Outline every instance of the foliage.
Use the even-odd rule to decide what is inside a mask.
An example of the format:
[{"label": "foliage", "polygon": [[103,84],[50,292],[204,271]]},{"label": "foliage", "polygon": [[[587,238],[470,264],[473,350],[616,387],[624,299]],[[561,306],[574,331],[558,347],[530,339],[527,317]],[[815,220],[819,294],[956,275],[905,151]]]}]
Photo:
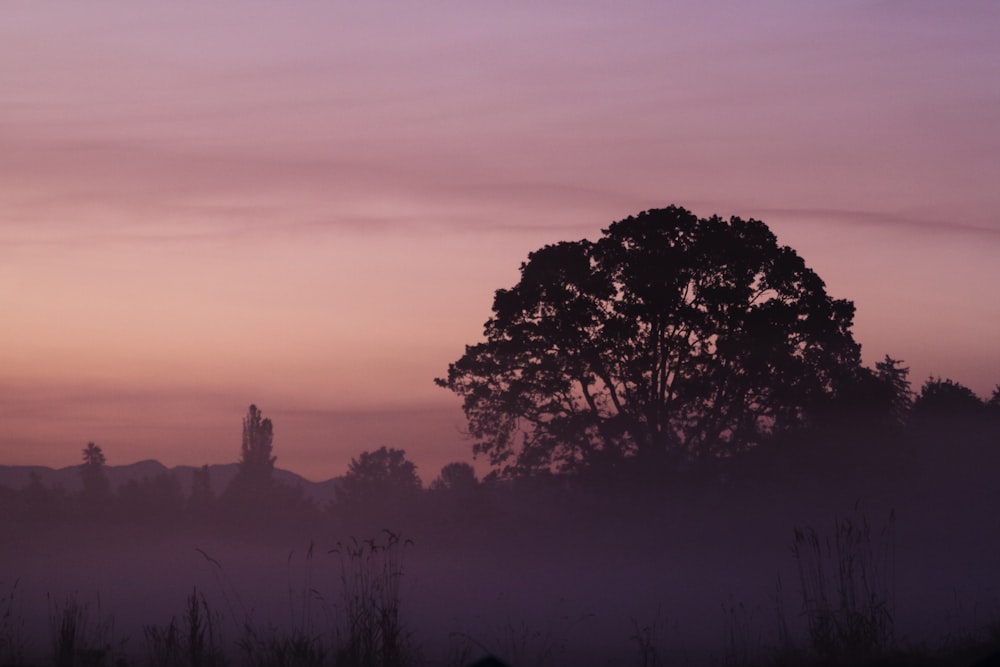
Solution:
[{"label": "foliage", "polygon": [[485,325],[485,342],[472,345],[437,383],[461,396],[476,454],[484,454],[505,474],[574,469],[588,463],[614,461],[633,456],[680,461],[727,455],[757,443],[770,432],[799,424],[809,411],[832,395],[840,379],[852,376],[859,364],[859,349],[850,332],[854,309],[851,302],[829,298],[822,281],[791,248],[779,245],[765,223],[735,217],[699,219],[680,207],[648,211],[609,225],[600,241],[563,242],[534,251],[521,266],[519,284],[496,292],[491,319]]},{"label": "foliage", "polygon": [[362,452],[357,459],[352,458],[338,493],[338,502],[349,505],[378,504],[391,499],[409,496],[420,490],[421,484],[416,472],[416,465],[406,459],[405,451],[383,447],[371,452]]}]

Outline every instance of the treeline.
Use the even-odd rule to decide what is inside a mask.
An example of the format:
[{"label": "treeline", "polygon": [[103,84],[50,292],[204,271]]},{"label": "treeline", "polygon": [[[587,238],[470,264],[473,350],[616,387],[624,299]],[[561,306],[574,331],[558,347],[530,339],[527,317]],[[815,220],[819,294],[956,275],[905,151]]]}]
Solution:
[{"label": "treeline", "polygon": [[764,493],[798,495],[834,487],[862,494],[929,485],[982,490],[982,477],[1000,457],[1000,387],[985,401],[959,382],[931,377],[918,392],[911,391],[907,368],[889,357],[878,364],[871,383],[798,430],[780,433],[750,450],[681,467],[658,468],[638,459],[580,468],[576,471],[478,479],[472,465],[461,462],[448,463],[426,487],[403,450],[383,448],[358,454],[340,479],[335,501],[321,503],[307,496],[301,488],[274,479],[273,424],[252,404],[244,420],[238,472],[219,494],[214,492],[208,465],[195,470],[188,493],[176,475],[169,471],[124,483],[114,490],[107,477],[105,454],[100,446],[90,442],[82,453],[80,491],[46,486],[35,472],[23,489],[0,488],[0,506],[5,521],[27,525],[60,523],[86,525],[128,522],[244,530],[296,529],[327,524],[332,520],[359,527],[421,523],[440,527],[472,525],[487,518],[492,520],[538,518],[562,505],[580,510],[589,505],[568,500],[580,496],[611,504],[642,494],[645,498],[690,495],[713,489],[737,494]]},{"label": "treeline", "polygon": [[320,523],[332,517],[388,517],[413,510],[416,504],[464,504],[480,485],[472,466],[466,463],[449,463],[426,489],[421,482],[414,463],[408,460],[404,451],[385,448],[364,452],[354,459],[340,482],[334,501],[321,502],[307,495],[301,486],[281,481],[274,476],[277,457],[273,454],[273,423],[251,404],[243,423],[243,437],[236,475],[217,494],[209,465],[194,469],[190,483],[185,485],[173,470],[126,481],[115,488],[109,479],[106,455],[100,446],[91,441],[82,451],[82,462],[78,467],[81,485],[69,492],[62,484],[47,485],[37,471],[30,472],[28,483],[18,490],[0,485],[0,520],[25,526],[61,524],[90,525],[135,522],[159,526],[229,527],[235,530],[280,527],[289,528]]},{"label": "treeline", "polygon": [[208,468],[201,468],[187,496],[169,473],[133,482],[113,491],[106,479],[104,452],[93,442],[84,450],[79,495],[46,488],[37,479],[20,491],[0,490],[6,516],[97,521],[150,517],[233,526],[287,525],[333,517],[342,521],[418,515],[431,518],[449,512],[502,512],[516,506],[527,517],[539,516],[541,504],[531,495],[540,488],[624,498],[637,492],[655,497],[725,485],[733,493],[817,492],[828,484],[867,493],[915,484],[979,488],[1000,451],[1000,385],[985,399],[953,380],[932,377],[915,393],[904,363],[888,356],[870,368],[861,363],[861,347],[853,338],[854,303],[828,295],[822,280],[759,220],[699,218],[681,207],[646,211],[611,224],[599,239],[556,243],[530,253],[515,287],[497,290],[483,341],[469,346],[436,383],[461,397],[473,453],[489,463],[491,474],[481,482],[467,463],[448,464],[426,490],[404,451],[383,448],[358,454],[345,473],[335,501],[322,506],[274,477],[273,424],[252,404],[244,420],[238,473],[216,497]]}]

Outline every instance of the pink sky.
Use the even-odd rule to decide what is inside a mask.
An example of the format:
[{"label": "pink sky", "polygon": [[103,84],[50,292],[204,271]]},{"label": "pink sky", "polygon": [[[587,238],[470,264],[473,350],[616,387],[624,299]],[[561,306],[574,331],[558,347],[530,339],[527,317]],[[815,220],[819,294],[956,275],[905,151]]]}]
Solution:
[{"label": "pink sky", "polygon": [[788,2],[506,3],[490,10],[476,2],[153,5],[102,2],[54,6],[20,3],[4,6],[0,33],[0,464],[74,465],[88,440],[100,444],[112,465],[154,457],[169,465],[229,462],[238,458],[241,418],[252,401],[275,421],[277,463],[315,480],[343,473],[351,456],[383,445],[406,449],[427,482],[446,461],[471,459],[458,399],[431,383],[480,335],[495,289],[512,285],[528,252],[546,243],[597,236],[608,223],[647,208],[679,203],[698,213],[759,217],[825,279],[831,293],[857,304],[855,333],[870,364],[887,354],[906,360],[917,387],[931,374],[952,378],[987,396],[1000,379],[1000,89],[999,6],[992,2]]}]

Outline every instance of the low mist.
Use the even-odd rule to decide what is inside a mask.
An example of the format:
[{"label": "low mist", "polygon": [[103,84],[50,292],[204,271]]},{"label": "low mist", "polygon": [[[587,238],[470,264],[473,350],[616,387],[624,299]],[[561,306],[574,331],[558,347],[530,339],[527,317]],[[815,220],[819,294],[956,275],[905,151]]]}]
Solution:
[{"label": "low mist", "polygon": [[[778,444],[713,464],[653,475],[637,466],[587,474],[480,481],[461,463],[426,488],[396,484],[379,489],[336,481],[337,499],[322,502],[285,482],[230,483],[220,494],[196,479],[181,487],[174,471],[108,489],[101,497],[44,486],[37,472],[23,488],[5,488],[0,650],[5,661],[56,662],[67,641],[102,664],[189,664],[192,609],[203,636],[199,651],[219,664],[401,664],[464,665],[490,654],[510,665],[583,664],[771,664],[779,657],[845,649],[818,645],[817,613],[843,611],[845,584],[858,599],[849,604],[881,651],[973,641],[998,622],[999,492],[993,478],[997,462],[996,422],[937,421],[914,428],[865,436],[847,429]],[[363,646],[366,636],[397,651]],[[280,655],[296,656],[292,662],[273,662]]]}]

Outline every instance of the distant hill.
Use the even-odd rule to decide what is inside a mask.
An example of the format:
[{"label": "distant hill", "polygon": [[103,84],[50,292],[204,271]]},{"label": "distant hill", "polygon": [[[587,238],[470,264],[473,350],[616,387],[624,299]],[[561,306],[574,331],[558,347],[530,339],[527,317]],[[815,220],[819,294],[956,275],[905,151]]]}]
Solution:
[{"label": "distant hill", "polygon": [[[43,485],[49,488],[61,487],[71,494],[82,490],[82,482],[79,465],[56,469],[42,466],[20,466],[0,465],[0,486],[18,490],[30,484],[32,473],[36,474]],[[113,490],[131,481],[140,481],[145,478],[153,478],[164,473],[172,473],[177,479],[185,496],[190,494],[194,472],[201,467],[184,465],[168,468],[156,460],[144,460],[132,464],[104,467]],[[340,479],[335,478],[320,482],[312,482],[289,470],[275,469],[274,479],[286,485],[302,488],[305,495],[321,503],[334,500]],[[223,492],[238,470],[238,463],[209,465],[209,472],[213,493],[217,496]]]}]

